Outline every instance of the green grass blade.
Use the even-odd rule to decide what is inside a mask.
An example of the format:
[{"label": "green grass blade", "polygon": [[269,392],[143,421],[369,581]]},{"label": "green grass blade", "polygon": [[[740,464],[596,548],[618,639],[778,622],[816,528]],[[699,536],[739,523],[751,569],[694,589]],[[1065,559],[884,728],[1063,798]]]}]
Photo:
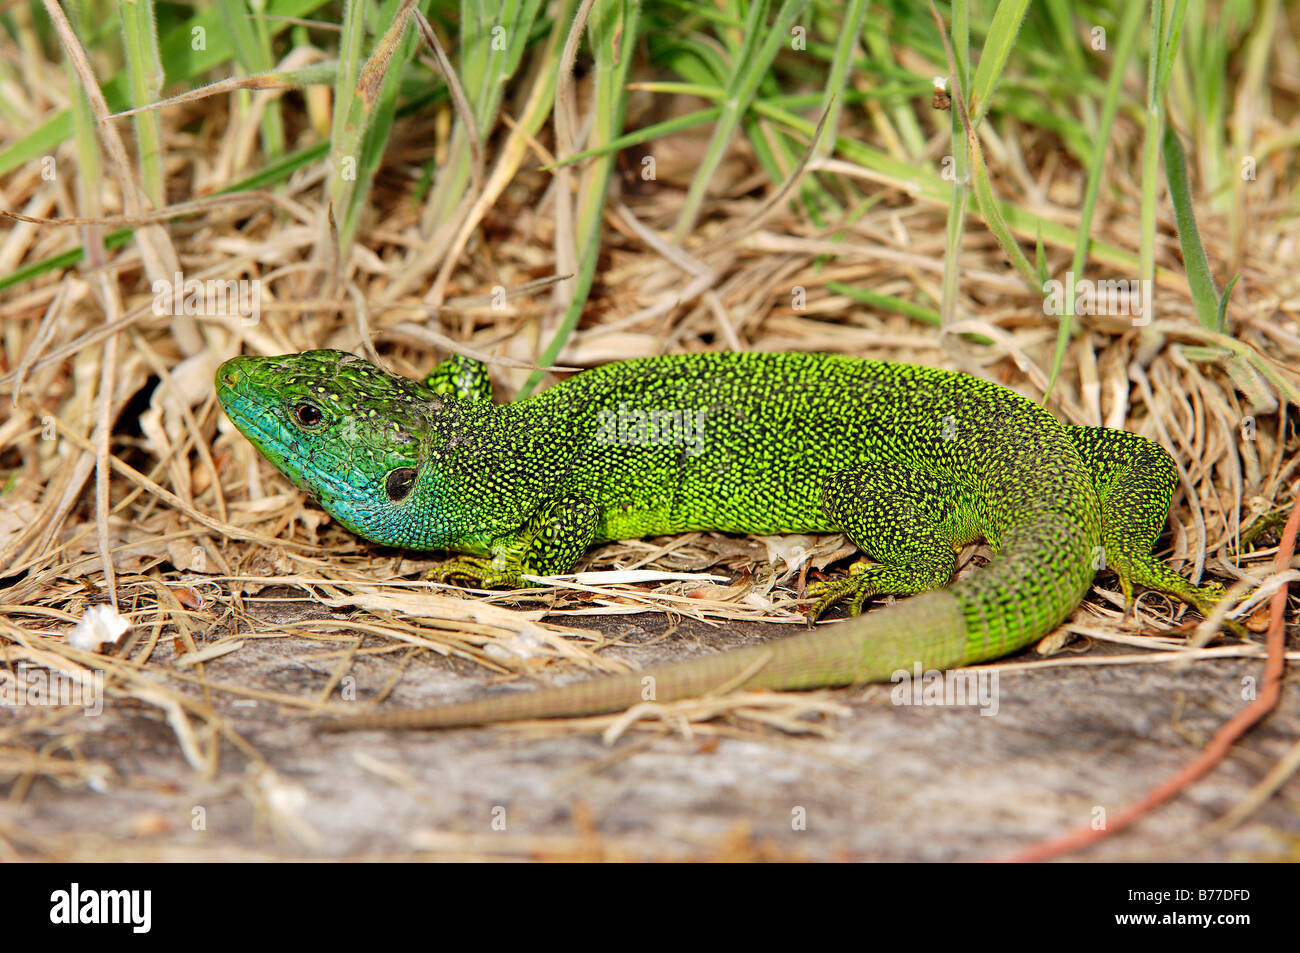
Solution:
[{"label": "green grass blade", "polygon": [[[589,141],[598,149],[621,133],[626,109],[626,83],[638,37],[640,5],[634,0],[612,0],[606,3],[597,3],[590,13],[587,25],[588,37],[595,57],[594,108],[595,116]],[[616,156],[608,151],[593,160],[586,170],[580,188],[575,228],[578,268],[574,293],[551,339],[538,359],[539,366],[553,365],[575,328],[591,289],[598,257],[602,223],[609,182]],[[542,381],[543,371],[532,371],[517,397],[527,397]]]},{"label": "green grass blade", "polygon": [[[1070,271],[1076,281],[1083,278],[1090,247],[1091,225],[1105,165],[1105,156],[1123,88],[1123,80],[1134,51],[1143,11],[1142,5],[1134,3],[1126,8],[1114,54],[1102,106],[1102,112],[1088,167],[1088,175]],[[1057,338],[1045,398],[1051,394],[1064,362],[1073,326],[1075,295],[1068,288],[1064,298],[1065,310],[1059,317]]]},{"label": "green grass blade", "polygon": [[[961,260],[961,244],[968,204],[971,163],[970,149],[963,131],[961,111],[958,107],[951,110],[952,152],[951,157],[945,157],[945,175],[951,175],[951,200],[949,204],[945,230],[945,253],[940,312],[944,326],[955,323]],[[969,89],[969,4],[964,0],[954,0],[952,7],[952,22],[951,35],[955,65],[960,75],[960,89]],[[950,90],[951,95],[957,95],[956,91]]]},{"label": "green grass blade", "polygon": [[408,12],[416,0],[386,0],[378,19],[391,25],[376,42],[369,56],[362,62],[359,52],[366,6],[363,0],[349,0],[345,13],[343,41],[340,51],[336,107],[331,142],[330,204],[337,223],[337,249],[340,268],[353,241],[373,176],[378,168],[394,115],[402,70],[415,49],[418,33],[408,21]]},{"label": "green grass blade", "polygon": [[[249,17],[245,0],[217,0],[223,15],[223,24],[229,32],[236,59],[245,75],[251,76],[270,72],[274,66],[267,23],[264,19],[253,20]],[[282,155],[285,148],[285,138],[279,99],[267,104],[261,119],[262,141],[265,152],[273,159]]]},{"label": "green grass blade", "polygon": [[[987,111],[994,90],[1001,76],[1010,53],[1015,44],[1029,0],[1002,0],[998,4],[986,37],[974,78],[970,84],[969,105],[970,120],[973,127],[977,129]],[[957,6],[954,2],[954,13]]]},{"label": "green grass blade", "polygon": [[[1195,220],[1184,152],[1176,131],[1169,125],[1164,131],[1163,154],[1171,201],[1173,205],[1183,260],[1189,286],[1200,324],[1209,330],[1223,331],[1219,296]],[[1226,307],[1226,293],[1223,302]]]},{"label": "green grass blade", "polygon": [[[164,78],[159,54],[153,0],[119,0],[123,45],[125,52],[127,81],[132,106],[142,106],[156,101],[160,96]],[[142,188],[155,209],[164,205],[166,196],[162,160],[162,135],[160,118],[154,111],[132,116],[137,145],[137,160]]]},{"label": "green grass blade", "polygon": [[[171,30],[159,43],[160,58],[165,74],[171,82],[190,80],[226,62],[233,54],[228,37],[221,27],[221,13],[214,10],[197,15]],[[0,151],[0,175],[5,175],[21,165],[52,152],[72,134],[71,115],[66,109],[47,120],[30,133]],[[283,17],[302,17],[325,5],[328,0],[267,0],[265,14]],[[132,106],[125,70],[102,84],[102,90],[110,108],[116,111]],[[279,21],[269,21],[269,31],[275,34],[289,28],[289,24]]]},{"label": "green grass blade", "polygon": [[686,196],[675,229],[674,238],[679,244],[693,228],[714,173],[721,162],[744,113],[749,107],[761,82],[778,50],[789,38],[792,26],[808,0],[785,0],[771,26],[765,23],[767,8],[766,0],[754,0],[746,20],[742,45],[738,53],[720,117],[708,147]]}]

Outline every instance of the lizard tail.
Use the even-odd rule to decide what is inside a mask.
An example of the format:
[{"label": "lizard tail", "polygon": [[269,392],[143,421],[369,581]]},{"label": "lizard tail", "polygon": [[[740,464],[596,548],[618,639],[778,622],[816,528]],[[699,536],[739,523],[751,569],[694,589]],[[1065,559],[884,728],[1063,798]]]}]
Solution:
[{"label": "lizard tail", "polygon": [[1088,557],[1100,539],[1096,499],[1081,490],[1063,505],[1052,501],[1012,529],[998,555],[986,567],[946,589],[926,592],[856,618],[769,643],[633,673],[526,692],[499,693],[480,699],[430,708],[339,718],[322,724],[326,731],[449,728],[502,721],[601,714],[649,701],[663,702],[744,688],[793,690],[891,680],[895,672],[952,668],[1005,655],[1048,633],[1079,603],[1095,574]]},{"label": "lizard tail", "polygon": [[924,670],[950,668],[968,660],[966,627],[960,603],[951,591],[927,592],[890,607],[850,620],[760,645],[624,675],[598,678],[558,687],[508,693],[432,708],[345,717],[322,723],[325,731],[447,728],[502,721],[595,714],[618,711],[645,701],[667,701],[742,688],[796,689],[887,680],[898,670],[911,671],[918,662]]}]

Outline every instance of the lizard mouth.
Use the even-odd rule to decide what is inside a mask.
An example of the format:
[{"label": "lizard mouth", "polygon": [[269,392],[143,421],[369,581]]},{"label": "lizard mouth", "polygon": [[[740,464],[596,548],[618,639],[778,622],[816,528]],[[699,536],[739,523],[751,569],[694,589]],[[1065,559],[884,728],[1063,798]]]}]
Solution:
[{"label": "lizard mouth", "polygon": [[227,416],[238,430],[265,452],[274,451],[279,457],[290,450],[284,427],[275,419],[273,407],[250,392],[249,375],[246,369],[249,358],[237,357],[224,362],[218,369],[215,382],[218,402]]}]

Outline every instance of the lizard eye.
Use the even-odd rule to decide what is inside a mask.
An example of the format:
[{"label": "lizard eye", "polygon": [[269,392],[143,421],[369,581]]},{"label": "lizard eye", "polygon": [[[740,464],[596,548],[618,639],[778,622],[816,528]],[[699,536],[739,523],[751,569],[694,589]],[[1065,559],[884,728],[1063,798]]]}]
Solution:
[{"label": "lizard eye", "polygon": [[414,485],[417,474],[416,468],[402,467],[390,471],[386,478],[385,485],[386,492],[391,502],[398,503],[404,500],[410,493]]},{"label": "lizard eye", "polygon": [[293,414],[297,422],[302,426],[308,428],[315,427],[322,421],[323,417],[322,412],[314,405],[310,403],[303,403],[296,405],[293,409]]}]

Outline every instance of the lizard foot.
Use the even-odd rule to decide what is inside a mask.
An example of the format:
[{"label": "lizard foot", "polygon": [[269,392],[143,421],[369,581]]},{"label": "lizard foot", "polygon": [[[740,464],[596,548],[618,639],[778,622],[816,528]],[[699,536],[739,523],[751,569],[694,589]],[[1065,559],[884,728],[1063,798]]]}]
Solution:
[{"label": "lizard foot", "polygon": [[852,565],[848,575],[842,578],[815,583],[808,587],[807,594],[815,600],[807,612],[809,622],[815,621],[830,607],[840,601],[849,600],[849,610],[851,615],[858,615],[866,599],[878,591],[869,574],[870,564],[862,561]]},{"label": "lizard foot", "polygon": [[1226,589],[1222,584],[1215,582],[1197,587],[1191,587],[1189,592],[1182,598],[1193,606],[1203,615],[1208,615],[1214,605],[1220,601],[1226,593]]},{"label": "lizard foot", "polygon": [[[1134,582],[1183,602],[1197,610],[1203,616],[1208,617],[1214,607],[1223,597],[1227,589],[1221,584],[1215,581],[1199,586],[1194,586],[1162,564],[1153,560],[1133,566],[1123,565],[1117,569],[1121,591],[1125,602],[1125,618],[1131,617],[1135,601]],[[1240,639],[1249,639],[1249,633],[1243,624],[1235,620],[1225,618],[1221,625]]]},{"label": "lizard foot", "polygon": [[481,588],[519,588],[525,585],[518,572],[494,567],[492,559],[465,556],[450,560],[430,570],[426,577],[442,583],[454,584],[458,583]]},{"label": "lizard foot", "polygon": [[[1202,616],[1208,616],[1213,608],[1225,595],[1226,589],[1222,584],[1214,582],[1197,587],[1189,587],[1189,592],[1178,596],[1196,608]],[[1242,622],[1233,619],[1223,618],[1222,625],[1240,639],[1247,641],[1250,637],[1250,633]]]}]

